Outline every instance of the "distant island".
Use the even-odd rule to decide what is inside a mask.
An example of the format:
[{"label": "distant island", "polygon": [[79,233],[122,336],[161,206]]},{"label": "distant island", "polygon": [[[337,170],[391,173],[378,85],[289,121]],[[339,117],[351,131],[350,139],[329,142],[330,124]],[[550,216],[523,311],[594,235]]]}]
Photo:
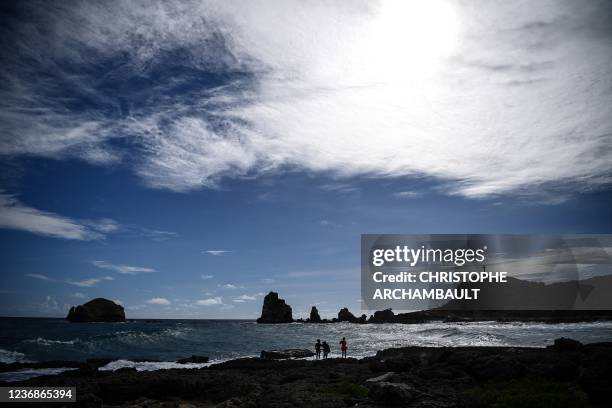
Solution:
[{"label": "distant island", "polygon": [[612,320],[612,274],[587,279],[547,284],[508,277],[508,282],[502,285],[486,283],[478,284],[463,284],[459,287],[473,288],[477,287],[481,289],[482,296],[475,300],[460,301],[454,300],[436,308],[420,311],[396,314],[390,309],[378,311],[368,317],[364,314],[357,317],[345,307],[340,310],[336,318],[330,319],[321,319],[317,309],[314,305],[308,318],[293,319],[291,306],[275,292],[270,292],[264,299],[261,316],[256,322],[269,324],[294,322],[313,323],[325,323],[346,322],[362,324],[369,323],[423,323],[433,321],[517,321],[555,323],[574,322],[584,322]]},{"label": "distant island", "polygon": [[67,316],[66,319],[72,322],[125,322],[125,312],[123,307],[110,300],[103,298],[96,298],[86,303],[75,307],[71,307]]}]

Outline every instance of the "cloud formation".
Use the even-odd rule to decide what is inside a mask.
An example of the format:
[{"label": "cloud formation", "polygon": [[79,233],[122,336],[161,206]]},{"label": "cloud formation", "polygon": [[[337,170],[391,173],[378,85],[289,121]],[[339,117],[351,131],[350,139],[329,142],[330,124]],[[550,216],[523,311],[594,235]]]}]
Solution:
[{"label": "cloud formation", "polygon": [[96,221],[78,220],[30,207],[22,203],[13,195],[8,194],[0,189],[0,228],[25,231],[40,235],[65,239],[86,241],[90,240],[103,239],[106,234],[116,231],[119,225],[114,221],[109,219],[103,219]]},{"label": "cloud formation", "polygon": [[42,274],[34,274],[30,273],[25,275],[28,277],[29,277],[41,280],[48,281],[54,281],[54,279]]},{"label": "cloud formation", "polygon": [[[485,197],[504,193],[527,194],[561,186],[572,192],[594,189],[609,183],[612,156],[611,79],[612,54],[609,5],[599,1],[577,6],[573,1],[507,3],[499,0],[470,8],[457,1],[324,3],[276,0],[264,5],[247,1],[139,2],[69,2],[59,6],[46,2],[29,2],[18,5],[29,10],[23,20],[9,20],[2,31],[1,75],[0,154],[5,156],[76,157],[99,165],[110,165],[124,154],[113,140],[127,138],[135,156],[134,170],[149,186],[177,191],[216,187],[225,179],[293,170],[331,174],[335,179],[355,177],[432,177],[444,183],[443,192],[471,197]],[[62,227],[40,233],[81,238],[87,234],[65,219]]]},{"label": "cloud formation", "polygon": [[152,268],[139,266],[122,265],[118,265],[112,264],[102,260],[97,260],[92,262],[93,265],[99,268],[112,270],[121,274],[132,274],[147,273],[156,272],[156,270]]},{"label": "cloud formation", "polygon": [[156,305],[170,305],[171,303],[168,299],[159,297],[155,298],[153,298],[146,301],[146,303]]},{"label": "cloud formation", "polygon": [[198,300],[195,303],[196,305],[203,306],[223,305],[222,298],[220,297],[213,297],[215,298],[210,298]]},{"label": "cloud formation", "polygon": [[96,278],[92,278],[80,281],[67,280],[66,283],[77,286],[82,287],[93,287],[97,285],[99,283],[103,281],[110,281],[114,280],[114,278],[110,276],[103,276],[105,277]]},{"label": "cloud formation", "polygon": [[232,251],[224,250],[206,250],[202,252],[213,256],[222,256],[226,254],[231,252]]}]

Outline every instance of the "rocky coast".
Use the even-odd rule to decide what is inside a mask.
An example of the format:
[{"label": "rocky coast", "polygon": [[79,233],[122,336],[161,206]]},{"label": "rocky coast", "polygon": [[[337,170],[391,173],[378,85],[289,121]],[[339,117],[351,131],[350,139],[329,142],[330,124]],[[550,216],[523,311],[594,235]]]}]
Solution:
[{"label": "rocky coast", "polygon": [[[71,407],[307,407],[375,407],[396,406],[428,408],[437,407],[609,407],[609,386],[612,382],[612,343],[583,344],[570,339],[558,339],[546,348],[495,347],[410,347],[381,350],[375,356],[359,359],[306,360],[302,359],[243,358],[196,369],[177,369],[142,372],[126,368],[115,371],[98,371],[103,361],[93,361],[78,364],[78,369],[54,376],[40,377],[9,385],[14,386],[73,386],[77,388],[77,403],[65,404]],[[26,403],[14,404],[25,408]]]}]

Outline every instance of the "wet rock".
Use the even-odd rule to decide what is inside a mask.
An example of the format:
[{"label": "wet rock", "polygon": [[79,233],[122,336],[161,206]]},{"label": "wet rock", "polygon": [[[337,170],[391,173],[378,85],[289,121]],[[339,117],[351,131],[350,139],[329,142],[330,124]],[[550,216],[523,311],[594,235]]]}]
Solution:
[{"label": "wet rock", "polygon": [[175,360],[177,363],[182,364],[194,363],[199,364],[206,363],[209,361],[209,357],[205,356],[193,355],[190,357]]},{"label": "wet rock", "polygon": [[103,298],[96,298],[82,305],[70,308],[67,319],[72,322],[125,322],[125,315],[124,308],[110,300]]},{"label": "wet rock", "polygon": [[306,349],[286,349],[284,350],[273,350],[267,351],[265,350],[261,351],[260,358],[269,360],[273,360],[293,358],[302,358],[311,357],[316,354],[310,350]]},{"label": "wet rock", "polygon": [[262,311],[261,317],[257,319],[257,323],[266,323],[270,324],[279,323],[289,323],[293,322],[292,314],[292,310],[290,306],[286,304],[284,299],[279,298],[277,292],[269,292],[269,294],[265,296]]}]

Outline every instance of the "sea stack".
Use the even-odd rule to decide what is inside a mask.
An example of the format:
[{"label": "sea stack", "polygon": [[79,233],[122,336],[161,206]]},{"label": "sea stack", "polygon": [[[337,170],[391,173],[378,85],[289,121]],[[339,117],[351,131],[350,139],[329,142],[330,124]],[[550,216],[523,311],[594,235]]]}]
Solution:
[{"label": "sea stack", "polygon": [[287,305],[284,299],[279,298],[277,292],[271,292],[265,296],[262,311],[261,317],[257,319],[257,323],[266,323],[270,324],[281,323],[289,323],[293,322],[291,306]]},{"label": "sea stack", "polygon": [[72,322],[125,322],[125,313],[123,307],[110,300],[103,298],[96,298],[82,305],[71,308],[66,319]]},{"label": "sea stack", "polygon": [[312,323],[319,323],[321,322],[321,318],[316,307],[312,305],[312,309],[311,309],[309,321]]},{"label": "sea stack", "polygon": [[343,308],[338,312],[338,316],[337,321],[340,322],[344,322],[357,323],[362,324],[367,322],[367,315],[363,314],[358,318],[351,313],[347,307]]}]

